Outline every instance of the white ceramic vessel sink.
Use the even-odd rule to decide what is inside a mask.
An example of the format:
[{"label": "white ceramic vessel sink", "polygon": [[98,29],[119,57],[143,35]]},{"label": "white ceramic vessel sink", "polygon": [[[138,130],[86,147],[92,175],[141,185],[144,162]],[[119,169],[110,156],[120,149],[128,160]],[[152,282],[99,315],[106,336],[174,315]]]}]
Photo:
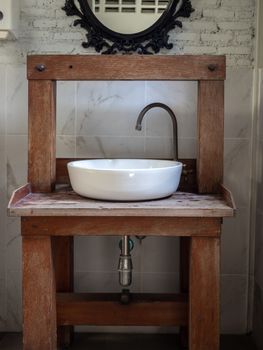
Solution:
[{"label": "white ceramic vessel sink", "polygon": [[175,192],[178,187],[182,170],[182,163],[174,161],[162,160],[140,159],[96,159],[94,160],[88,160],[76,161],[68,163],[68,169],[72,187],[75,192],[83,196],[96,199],[107,200],[130,201],[148,200],[160,198],[168,196]]}]

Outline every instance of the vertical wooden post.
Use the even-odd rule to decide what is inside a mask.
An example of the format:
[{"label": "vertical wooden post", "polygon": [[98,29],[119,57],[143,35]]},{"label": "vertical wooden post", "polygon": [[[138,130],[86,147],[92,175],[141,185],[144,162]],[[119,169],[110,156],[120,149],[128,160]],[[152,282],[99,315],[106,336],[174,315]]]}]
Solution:
[{"label": "vertical wooden post", "polygon": [[[52,239],[54,254],[54,259],[56,282],[56,288],[57,292],[74,292],[74,266],[73,257],[74,241],[73,237],[53,237]],[[61,347],[69,347],[73,339],[74,326],[59,326],[57,330],[57,334],[58,344]]]},{"label": "vertical wooden post", "polygon": [[[56,291],[53,262],[51,241],[50,237],[40,237],[36,235],[34,238],[28,237],[23,237],[23,308],[24,322],[23,326],[24,350],[50,350],[56,349]],[[56,83],[50,80],[29,80],[29,136],[28,179],[34,192],[50,192],[54,189],[55,181],[55,177],[56,153],[55,149],[56,135]]]},{"label": "vertical wooden post", "polygon": [[29,80],[29,161],[28,178],[34,192],[51,192],[54,188],[55,183],[56,157],[56,152],[55,148],[56,140],[56,82],[48,80]]},{"label": "vertical wooden post", "polygon": [[[56,82],[49,80],[29,80],[29,162],[28,179],[34,192],[50,192],[54,190],[56,175]],[[67,237],[57,238],[53,238],[53,254],[55,259],[56,281],[57,291],[69,292],[73,291],[73,238]],[[69,344],[73,334],[73,327],[58,327],[59,343],[64,345]]]},{"label": "vertical wooden post", "polygon": [[198,146],[197,174],[198,193],[217,193],[220,185],[223,179],[223,166],[224,122],[224,81],[205,81],[199,81],[198,92],[198,131],[199,135]]},{"label": "vertical wooden post", "polygon": [[220,242],[219,238],[213,238],[191,237],[190,264],[190,282],[189,305],[189,346],[190,350],[219,350],[220,324],[220,302],[219,298],[220,278]]},{"label": "vertical wooden post", "polygon": [[[181,293],[188,294],[189,294],[189,275],[190,261],[189,257],[190,251],[190,238],[188,237],[180,237],[180,289]],[[188,345],[188,339],[189,331],[188,327],[180,327],[180,341],[181,347],[186,348]]]},{"label": "vertical wooden post", "polygon": [[51,238],[39,236],[35,237],[23,237],[23,350],[54,350],[57,348],[56,343],[56,294],[51,243]]}]

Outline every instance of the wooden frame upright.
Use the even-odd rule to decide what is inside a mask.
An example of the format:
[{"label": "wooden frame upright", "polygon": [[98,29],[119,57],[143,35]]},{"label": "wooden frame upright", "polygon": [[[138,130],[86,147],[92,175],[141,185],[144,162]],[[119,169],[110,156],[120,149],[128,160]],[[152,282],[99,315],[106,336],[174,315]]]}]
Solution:
[{"label": "wooden frame upright", "polygon": [[[54,350],[57,346],[57,334],[61,343],[69,343],[72,336],[72,326],[82,324],[105,325],[152,325],[181,326],[184,335],[189,327],[189,350],[219,350],[219,281],[220,269],[219,255],[222,216],[233,216],[234,206],[230,193],[221,186],[223,178],[224,92],[225,66],[225,57],[221,56],[88,56],[49,56],[28,56],[29,102],[29,155],[28,176],[29,184],[14,193],[9,205],[10,215],[22,216],[23,258],[23,327],[24,350]],[[132,207],[118,206],[106,212],[85,207],[62,208],[53,201],[50,208],[42,204],[46,197],[52,198],[57,183],[61,183],[61,160],[56,160],[55,144],[56,132],[56,84],[57,80],[198,80],[198,155],[195,176],[197,191],[195,202],[200,200],[200,207],[178,208],[176,202],[160,202],[160,207],[149,214],[146,203],[139,214]],[[99,295],[78,295],[73,293],[73,235],[126,234],[126,228],[130,234],[135,232],[145,235],[168,235],[181,237],[181,294],[176,296],[154,295],[134,295],[133,302],[127,306],[121,305],[118,300],[118,295],[103,294]],[[167,211],[162,209],[162,203],[171,204]],[[65,161],[63,175],[65,179]],[[67,194],[63,194],[65,202]],[[79,206],[84,205],[77,200]],[[206,202],[201,201],[205,196]]]}]

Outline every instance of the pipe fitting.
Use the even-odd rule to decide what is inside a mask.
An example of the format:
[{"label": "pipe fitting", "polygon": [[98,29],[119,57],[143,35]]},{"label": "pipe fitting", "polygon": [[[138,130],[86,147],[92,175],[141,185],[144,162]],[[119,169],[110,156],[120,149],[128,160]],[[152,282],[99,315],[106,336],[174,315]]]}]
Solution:
[{"label": "pipe fitting", "polygon": [[130,254],[128,255],[120,255],[119,261],[119,265],[118,269],[119,273],[119,282],[121,286],[126,287],[131,285],[132,281],[132,267],[133,269],[131,256]]},{"label": "pipe fitting", "polygon": [[118,268],[119,274],[119,282],[121,286],[126,287],[131,285],[132,281],[132,267],[133,269],[132,261],[130,253],[133,247],[133,243],[132,240],[130,240],[129,236],[123,236],[123,237],[120,243],[121,254],[120,255]]}]

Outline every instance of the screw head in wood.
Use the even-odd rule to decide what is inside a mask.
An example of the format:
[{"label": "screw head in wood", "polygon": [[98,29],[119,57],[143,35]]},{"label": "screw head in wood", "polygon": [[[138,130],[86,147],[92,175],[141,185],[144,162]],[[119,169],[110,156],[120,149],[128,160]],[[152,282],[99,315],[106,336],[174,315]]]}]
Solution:
[{"label": "screw head in wood", "polygon": [[37,64],[39,65],[35,65],[37,66],[35,67],[37,71],[41,72],[45,71],[46,67],[44,64]]},{"label": "screw head in wood", "polygon": [[218,65],[216,64],[210,64],[209,63],[208,68],[211,72],[215,71],[218,67]]}]

